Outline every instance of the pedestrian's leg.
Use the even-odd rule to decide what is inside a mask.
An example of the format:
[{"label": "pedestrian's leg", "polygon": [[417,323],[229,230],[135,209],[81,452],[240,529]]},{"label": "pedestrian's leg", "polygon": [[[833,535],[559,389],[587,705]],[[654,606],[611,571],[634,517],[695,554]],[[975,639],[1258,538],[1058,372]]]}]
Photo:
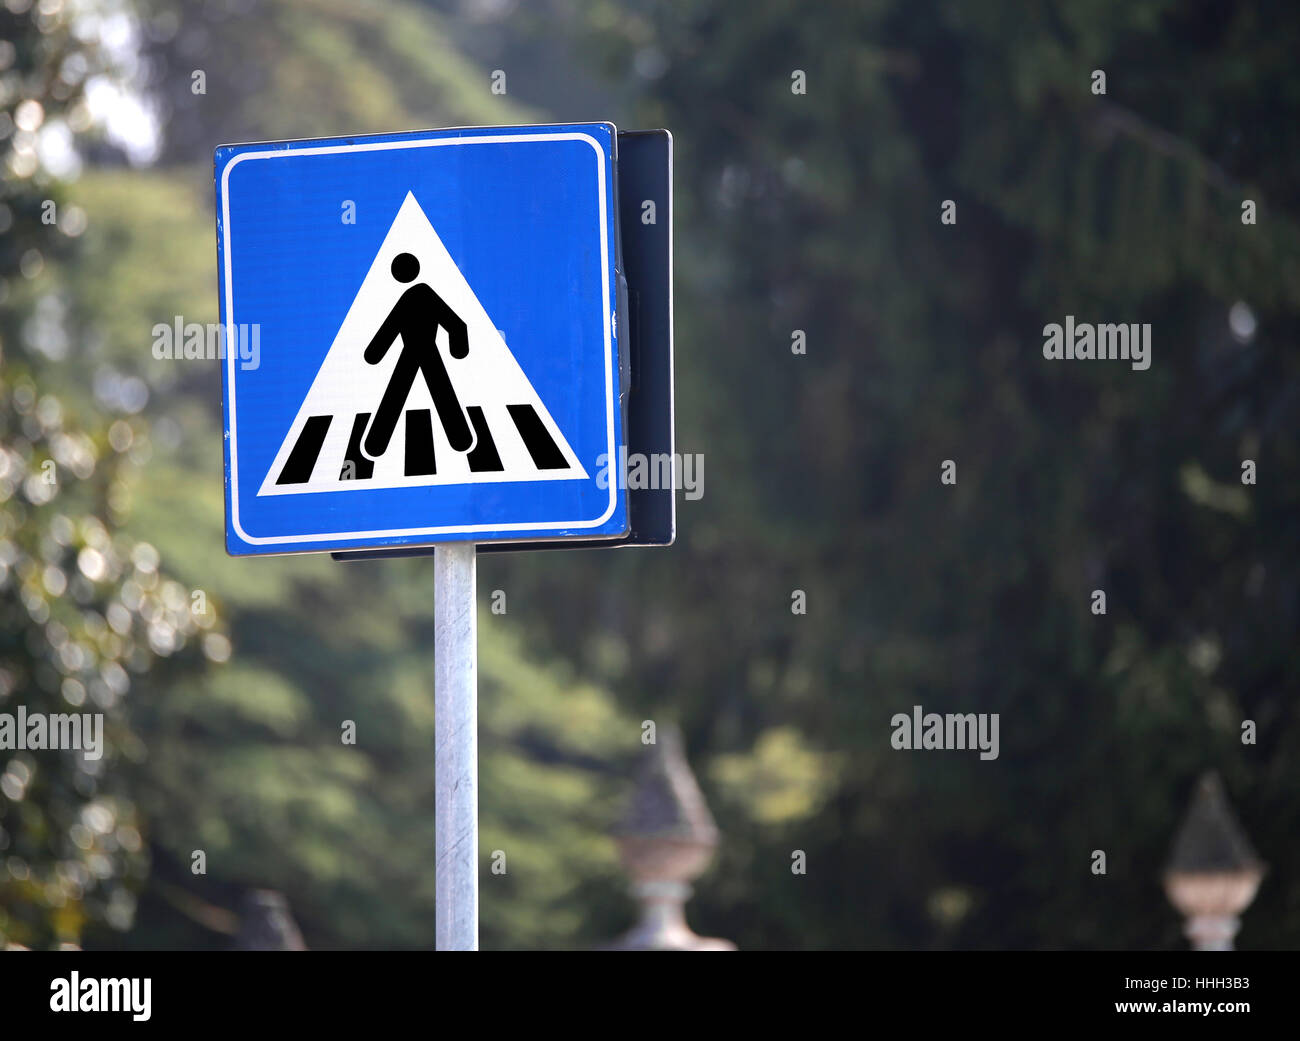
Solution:
[{"label": "pedestrian's leg", "polygon": [[457,397],[440,356],[435,353],[423,361],[422,370],[439,417],[452,448],[460,452],[468,451],[474,444],[474,435],[464,411]]},{"label": "pedestrian's leg", "polygon": [[386,450],[400,418],[412,384],[420,367],[418,361],[414,360],[412,351],[403,344],[403,353],[399,358],[363,443],[364,453],[372,459],[380,457]]}]

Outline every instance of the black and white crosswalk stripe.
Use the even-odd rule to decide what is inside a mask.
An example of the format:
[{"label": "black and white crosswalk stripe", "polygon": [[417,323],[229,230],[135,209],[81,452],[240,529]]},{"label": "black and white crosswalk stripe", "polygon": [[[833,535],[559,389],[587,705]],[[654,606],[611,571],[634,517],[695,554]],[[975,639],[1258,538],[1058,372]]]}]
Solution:
[{"label": "black and white crosswalk stripe", "polygon": [[[434,416],[430,409],[407,409],[404,418],[404,450],[399,453],[392,448],[376,461],[363,453],[361,445],[372,416],[368,411],[350,416],[350,429],[341,458],[331,459],[325,448],[332,428],[337,421],[347,422],[349,417],[315,415],[308,417],[275,482],[279,486],[303,485],[325,476],[326,469],[340,480],[364,481],[373,479],[377,472],[393,475],[400,464],[402,477],[436,476],[439,464],[473,474],[499,473],[505,470],[497,443],[482,407],[476,405],[465,408],[476,437],[474,444],[467,453],[454,453],[444,444],[440,454],[435,447]],[[506,405],[503,415],[509,419],[505,430],[498,429],[498,436],[517,438],[538,471],[566,470],[568,466],[564,453],[551,436],[534,407],[529,404]]]}]

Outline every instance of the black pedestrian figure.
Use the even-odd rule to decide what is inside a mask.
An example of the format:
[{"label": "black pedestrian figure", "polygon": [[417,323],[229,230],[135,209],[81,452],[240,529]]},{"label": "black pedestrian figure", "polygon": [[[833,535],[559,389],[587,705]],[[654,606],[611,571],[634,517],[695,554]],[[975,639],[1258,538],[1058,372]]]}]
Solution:
[{"label": "black pedestrian figure", "polygon": [[[451,357],[465,359],[469,350],[467,325],[427,283],[417,283],[404,292],[364,351],[365,362],[377,365],[400,334],[402,346],[395,368],[364,440],[364,452],[374,460],[386,451],[416,376],[423,375],[451,447],[460,452],[468,451],[474,443],[474,435],[448,375],[436,343],[438,327],[448,331]],[[421,271],[418,259],[410,253],[400,253],[392,262],[390,269],[394,278],[401,283],[411,283]]]}]

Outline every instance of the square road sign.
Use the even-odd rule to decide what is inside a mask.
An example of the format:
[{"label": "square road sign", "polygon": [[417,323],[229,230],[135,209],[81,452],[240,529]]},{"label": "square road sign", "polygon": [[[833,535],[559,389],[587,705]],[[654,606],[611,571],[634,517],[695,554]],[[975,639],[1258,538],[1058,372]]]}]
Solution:
[{"label": "square road sign", "polygon": [[628,531],[627,490],[602,476],[598,458],[616,458],[623,439],[627,360],[621,352],[614,127],[597,124],[445,130],[348,138],[220,146],[215,154],[219,289],[226,348],[223,363],[227,549],[235,555],[420,546],[461,539],[478,542],[620,538]]}]

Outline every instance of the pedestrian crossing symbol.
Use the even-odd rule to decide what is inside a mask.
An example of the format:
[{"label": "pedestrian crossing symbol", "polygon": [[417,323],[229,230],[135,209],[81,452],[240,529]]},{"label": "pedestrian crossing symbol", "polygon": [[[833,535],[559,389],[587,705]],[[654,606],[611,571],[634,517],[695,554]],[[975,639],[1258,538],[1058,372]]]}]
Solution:
[{"label": "pedestrian crossing symbol", "polygon": [[618,537],[627,529],[625,492],[606,475],[622,441],[617,278],[612,196],[612,127],[595,124],[431,133],[222,147],[215,154],[222,321],[260,326],[260,358],[256,367],[223,362],[227,476],[227,547],[236,554],[429,545],[449,540],[512,541]]},{"label": "pedestrian crossing symbol", "polygon": [[262,495],[460,483],[580,479],[588,476],[412,194],[407,195],[257,494]]}]

